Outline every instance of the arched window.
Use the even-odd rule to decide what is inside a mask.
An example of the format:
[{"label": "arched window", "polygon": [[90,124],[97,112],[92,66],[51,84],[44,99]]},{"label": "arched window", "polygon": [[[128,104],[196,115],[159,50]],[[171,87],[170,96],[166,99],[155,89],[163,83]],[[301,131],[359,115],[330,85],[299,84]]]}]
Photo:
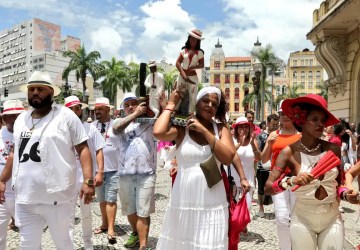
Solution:
[{"label": "arched window", "polygon": [[293,78],[297,78],[297,71],[294,71],[293,74]]},{"label": "arched window", "polygon": [[287,93],[287,89],[286,85],[283,85],[282,88],[282,94],[286,94]]},{"label": "arched window", "polygon": [[238,100],[240,98],[239,95],[240,92],[238,87],[236,87],[234,91],[235,93],[235,100]]},{"label": "arched window", "polygon": [[230,90],[231,89],[227,88],[225,90],[225,95],[227,102],[230,98]]}]

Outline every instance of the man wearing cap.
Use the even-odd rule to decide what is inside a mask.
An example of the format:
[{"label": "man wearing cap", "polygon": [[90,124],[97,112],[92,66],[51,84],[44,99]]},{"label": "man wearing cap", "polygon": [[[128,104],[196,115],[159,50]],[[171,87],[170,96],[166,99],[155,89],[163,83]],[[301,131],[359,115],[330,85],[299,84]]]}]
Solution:
[{"label": "man wearing cap", "polygon": [[77,173],[75,149],[79,156],[83,171],[84,183],[81,189],[80,197],[84,197],[85,204],[91,203],[94,192],[91,155],[87,143],[87,135],[80,121],[72,111],[65,107],[54,103],[53,97],[60,93],[60,89],[52,83],[50,76],[47,72],[35,71],[31,76],[27,85],[23,85],[20,89],[27,92],[29,104],[34,108],[19,115],[14,124],[14,148],[10,154],[0,178],[0,202],[4,202],[5,183],[10,179],[12,173],[12,186],[15,192],[15,219],[20,231],[20,249],[41,249],[41,239],[44,223],[48,225],[54,243],[57,249],[70,249],[73,244],[69,233],[74,201],[76,197],[76,181]]},{"label": "man wearing cap", "polygon": [[[10,153],[13,147],[13,129],[14,123],[16,119],[19,114],[25,111],[20,100],[8,100],[3,103],[4,109],[2,115],[5,125],[1,130],[0,135],[0,173],[3,171],[5,164]],[[11,182],[10,180],[6,183],[5,202],[0,205],[0,250],[6,250],[6,244],[7,228],[11,217],[15,217],[15,194],[11,187]]]},{"label": "man wearing cap", "polygon": [[114,108],[109,103],[109,98],[102,97],[95,100],[95,112],[96,120],[92,123],[101,134],[107,145],[103,148],[104,160],[104,178],[103,185],[96,188],[96,195],[99,202],[102,218],[102,224],[93,232],[96,234],[107,232],[109,243],[113,244],[116,242],[114,226],[115,228],[115,220],[117,208],[118,182],[118,174],[117,176],[118,166],[116,148],[109,139],[109,130],[113,124],[113,119],[110,118],[110,109]]},{"label": "man wearing cap", "polygon": [[150,70],[151,74],[148,75],[144,83],[144,84],[149,90],[149,106],[151,110],[155,113],[155,117],[159,117],[158,116],[160,112],[160,104],[159,102],[164,94],[164,77],[162,73],[158,72],[157,71],[157,66],[155,61],[151,60],[148,65]]},{"label": "man wearing cap", "polygon": [[146,113],[146,103],[139,103],[136,96],[131,93],[126,93],[121,106],[123,107],[126,116],[115,120],[112,131],[115,135],[111,137],[119,149],[119,195],[121,203],[122,214],[127,216],[133,231],[128,240],[124,245],[126,247],[133,247],[140,241],[140,249],[146,249],[148,235],[150,224],[150,214],[155,212],[155,201],[154,196],[156,176],[156,166],[157,140],[153,134],[153,124],[135,122],[135,119]]},{"label": "man wearing cap", "polygon": [[[88,143],[89,148],[91,153],[93,165],[94,185],[96,187],[101,186],[103,181],[104,173],[104,160],[103,153],[102,149],[106,146],[104,139],[100,133],[93,125],[83,121],[83,125],[85,129],[89,138]],[[80,207],[82,218],[82,236],[85,250],[93,250],[92,237],[92,219],[91,204],[85,204],[83,199],[80,199]],[[81,121],[82,115],[82,109],[86,108],[88,105],[80,102],[77,96],[70,96],[66,98],[64,105],[73,111],[79,118]],[[79,190],[83,183],[83,176],[80,162],[77,156],[78,175],[77,179],[78,189]],[[70,235],[73,236],[74,225],[73,223],[70,231]],[[75,219],[75,213],[73,218]],[[75,220],[71,221],[74,223]]]}]

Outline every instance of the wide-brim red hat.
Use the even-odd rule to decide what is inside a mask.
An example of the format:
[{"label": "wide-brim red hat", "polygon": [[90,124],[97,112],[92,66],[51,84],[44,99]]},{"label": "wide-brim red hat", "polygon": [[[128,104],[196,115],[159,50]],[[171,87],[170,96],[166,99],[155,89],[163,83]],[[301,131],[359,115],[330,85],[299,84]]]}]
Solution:
[{"label": "wide-brim red hat", "polygon": [[282,111],[285,115],[291,119],[293,118],[293,108],[298,104],[302,103],[306,103],[311,104],[320,108],[326,113],[328,118],[324,125],[329,126],[337,124],[340,122],[328,109],[326,100],[321,96],[316,94],[307,94],[307,95],[295,98],[288,99],[284,100],[281,106]]}]

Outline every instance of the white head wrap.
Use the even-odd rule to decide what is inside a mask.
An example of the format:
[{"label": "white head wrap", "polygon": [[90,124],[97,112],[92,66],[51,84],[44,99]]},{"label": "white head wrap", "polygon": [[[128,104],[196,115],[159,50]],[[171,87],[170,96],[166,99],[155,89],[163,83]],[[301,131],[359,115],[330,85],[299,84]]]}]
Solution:
[{"label": "white head wrap", "polygon": [[213,94],[213,93],[217,94],[218,98],[218,105],[220,104],[221,96],[221,90],[219,88],[212,86],[208,86],[210,87],[205,87],[200,90],[197,95],[196,102],[197,104],[199,100],[204,96],[208,94]]}]

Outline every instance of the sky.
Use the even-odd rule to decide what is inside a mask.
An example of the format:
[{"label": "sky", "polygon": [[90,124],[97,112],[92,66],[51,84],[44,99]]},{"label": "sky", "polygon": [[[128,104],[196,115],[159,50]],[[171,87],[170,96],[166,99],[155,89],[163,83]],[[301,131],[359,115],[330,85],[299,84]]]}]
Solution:
[{"label": "sky", "polygon": [[249,56],[257,37],[263,46],[271,44],[276,55],[286,62],[291,52],[300,51],[306,48],[313,50],[314,46],[306,38],[306,34],[312,29],[312,12],[319,7],[322,0],[149,0],[20,0],[0,0],[0,31],[26,20],[33,18],[39,18],[61,26],[62,36],[70,35],[80,38],[88,51],[96,50],[100,52],[103,60],[109,60],[113,57],[126,62],[146,62],[151,59],[159,61],[164,59],[166,62],[174,64],[181,48],[185,43],[188,36],[187,32],[196,27],[202,31],[205,38],[200,45],[205,52],[205,65],[209,67],[209,58],[219,38],[226,56]]}]

